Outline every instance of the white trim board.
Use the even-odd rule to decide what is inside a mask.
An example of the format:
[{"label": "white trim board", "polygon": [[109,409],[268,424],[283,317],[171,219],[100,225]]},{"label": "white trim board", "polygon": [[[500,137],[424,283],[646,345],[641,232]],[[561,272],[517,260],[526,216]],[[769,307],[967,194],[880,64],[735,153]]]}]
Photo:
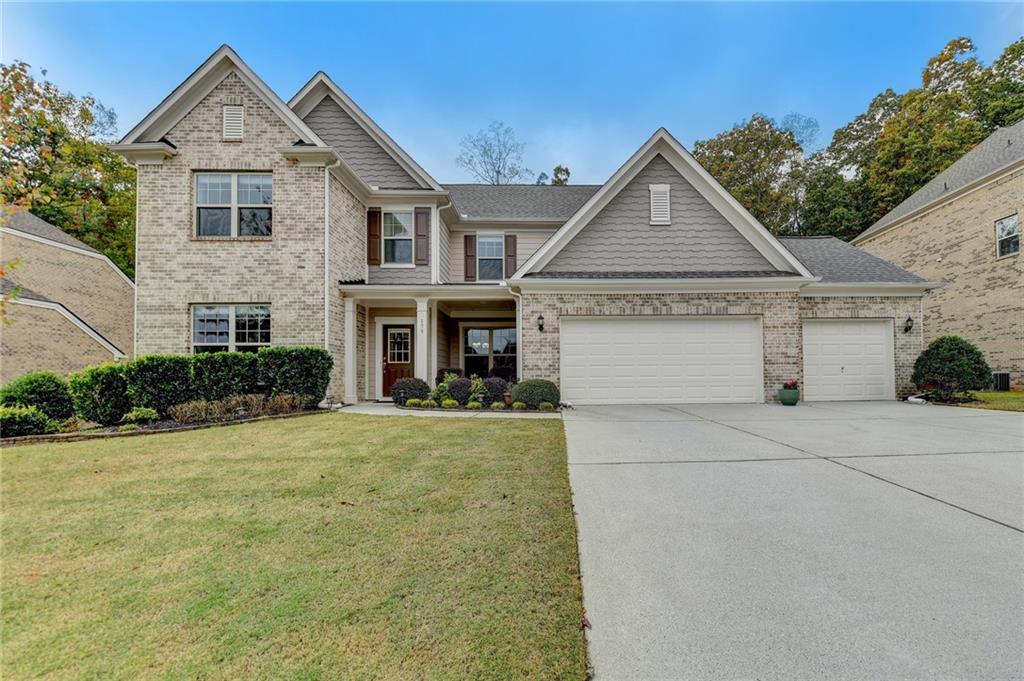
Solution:
[{"label": "white trim board", "polygon": [[43,237],[31,234],[9,227],[0,227],[0,233],[8,234],[44,244],[78,254],[83,255],[101,260],[105,262],[134,290],[136,285],[134,281],[130,278],[122,271],[106,256],[100,253],[62,243]]},{"label": "white trim board", "polygon": [[435,180],[382,129],[323,71],[318,71],[291,99],[288,103],[289,108],[298,116],[304,118],[325,96],[329,96],[383,149],[415,180],[425,188],[437,191],[444,191],[440,184]]},{"label": "white trim board", "polygon": [[540,271],[617,195],[659,154],[716,209],[770,263],[779,270],[792,272],[809,281],[814,277],[795,256],[791,253],[730,194],[663,128],[659,128],[651,137],[576,213],[523,264],[511,279],[520,280],[527,273]]},{"label": "white trim board", "polygon": [[73,313],[60,303],[23,298],[15,298],[7,302],[56,311],[112,354],[117,361],[126,358],[125,354]]}]

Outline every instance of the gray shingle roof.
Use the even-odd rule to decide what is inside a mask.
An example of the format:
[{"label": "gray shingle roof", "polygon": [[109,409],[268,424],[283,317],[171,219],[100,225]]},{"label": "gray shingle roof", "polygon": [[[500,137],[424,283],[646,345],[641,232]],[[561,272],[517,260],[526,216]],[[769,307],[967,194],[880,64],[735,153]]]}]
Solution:
[{"label": "gray shingle roof", "polygon": [[599,271],[545,271],[525,274],[530,278],[575,279],[684,279],[773,277],[798,276],[791,272],[774,270],[766,271]]},{"label": "gray shingle roof", "polygon": [[[22,287],[18,292],[18,296],[23,299],[34,300],[42,302],[53,302],[44,296]],[[0,278],[0,292],[3,295],[11,295],[17,291],[17,284],[5,278]]]},{"label": "gray shingle roof", "polygon": [[449,191],[455,209],[464,220],[482,219],[491,220],[530,220],[560,222],[566,221],[589,199],[596,193],[601,185],[506,185],[450,184],[443,187]]},{"label": "gray shingle roof", "polygon": [[95,253],[99,252],[53,225],[32,214],[27,210],[8,206],[0,220],[0,226],[6,227],[66,245],[89,251]]},{"label": "gray shingle roof", "polygon": [[934,202],[965,186],[983,178],[1007,165],[1024,159],[1024,120],[1013,125],[996,131],[880,219],[857,238],[862,238],[880,230],[905,216]]},{"label": "gray shingle roof", "polygon": [[834,237],[779,237],[779,241],[814,275],[820,277],[823,283],[917,283],[925,281],[916,275],[871,254]]}]

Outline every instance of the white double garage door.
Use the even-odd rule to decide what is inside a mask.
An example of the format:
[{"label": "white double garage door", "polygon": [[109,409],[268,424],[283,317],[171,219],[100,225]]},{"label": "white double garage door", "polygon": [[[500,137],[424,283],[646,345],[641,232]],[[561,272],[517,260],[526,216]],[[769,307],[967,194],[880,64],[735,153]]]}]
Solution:
[{"label": "white double garage door", "polygon": [[[576,404],[640,404],[764,402],[764,347],[761,317],[562,317],[560,337],[562,398]],[[812,320],[803,321],[804,401],[894,399],[893,321],[889,320]],[[775,352],[789,352],[788,348],[769,348]]]}]

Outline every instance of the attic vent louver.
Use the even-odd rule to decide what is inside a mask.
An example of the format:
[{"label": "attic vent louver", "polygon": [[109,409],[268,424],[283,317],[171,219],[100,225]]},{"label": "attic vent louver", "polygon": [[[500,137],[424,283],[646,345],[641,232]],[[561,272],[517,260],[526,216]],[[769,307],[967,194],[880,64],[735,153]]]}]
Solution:
[{"label": "attic vent louver", "polygon": [[653,184],[649,185],[650,195],[650,224],[655,225],[667,225],[671,223],[670,214],[670,185],[666,184]]},{"label": "attic vent louver", "polygon": [[240,105],[225,105],[223,108],[223,140],[241,140],[243,136],[244,106]]}]

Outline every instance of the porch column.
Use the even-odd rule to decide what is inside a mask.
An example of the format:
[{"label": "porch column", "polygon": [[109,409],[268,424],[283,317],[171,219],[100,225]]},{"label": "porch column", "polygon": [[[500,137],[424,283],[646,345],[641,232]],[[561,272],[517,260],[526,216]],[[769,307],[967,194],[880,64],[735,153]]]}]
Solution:
[{"label": "porch column", "polygon": [[344,401],[352,405],[358,401],[357,378],[357,327],[356,312],[357,300],[350,297],[344,297],[344,347],[345,351],[344,358]]},{"label": "porch column", "polygon": [[434,346],[429,353],[428,362],[428,374],[424,379],[432,388],[435,387],[435,378],[437,369],[436,362],[438,353],[436,347],[437,341],[439,337],[438,324],[438,303],[436,300],[431,302],[430,307],[430,337]]},{"label": "porch column", "polygon": [[427,370],[428,362],[428,297],[416,297],[415,351],[414,356],[414,376],[425,380],[429,378]]}]

